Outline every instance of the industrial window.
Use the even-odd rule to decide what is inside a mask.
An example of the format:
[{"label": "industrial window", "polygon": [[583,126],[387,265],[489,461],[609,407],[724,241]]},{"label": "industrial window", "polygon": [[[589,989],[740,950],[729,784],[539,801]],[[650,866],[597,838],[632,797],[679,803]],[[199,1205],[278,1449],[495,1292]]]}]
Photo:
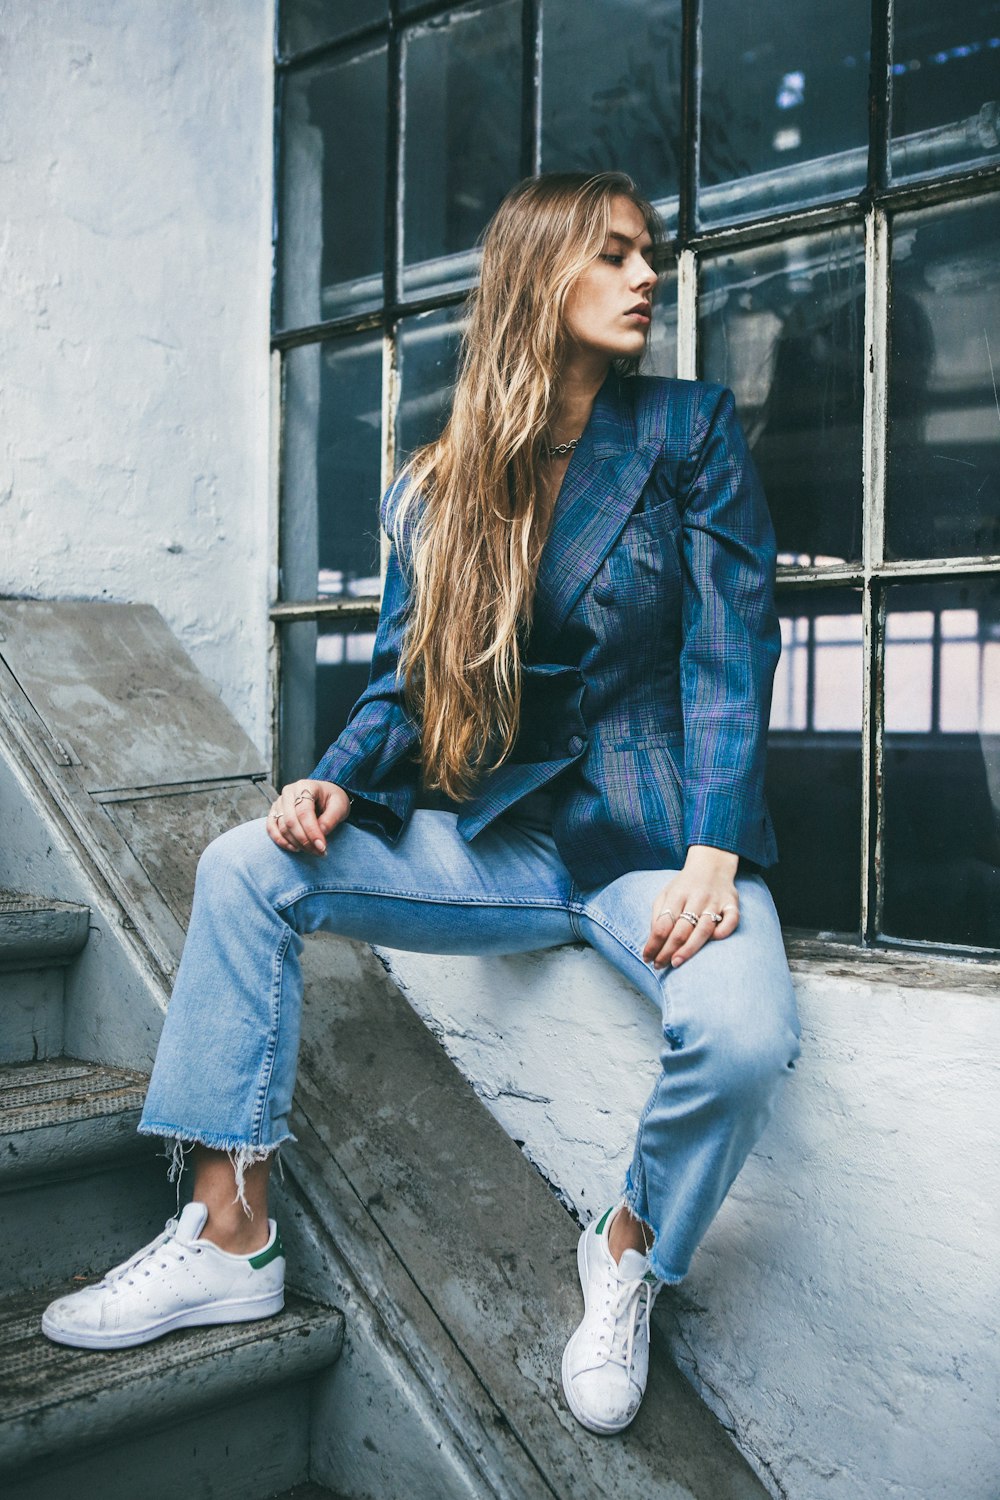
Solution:
[{"label": "industrial window", "polygon": [[367,674],[380,590],[379,493],[401,458],[438,430],[448,401],[465,296],[477,276],[476,238],[509,186],[534,170],[625,168],[658,203],[673,237],[660,292],[650,369],[733,387],[776,520],[783,652],[775,686],[768,788],[783,858],[770,880],[786,928],[871,946],[910,944],[976,953],[1000,945],[1000,0],[842,0],[837,7],[799,0],[485,0],[463,5],[394,0],[283,0],[278,16],[276,112],[277,183],[273,345],[281,367],[280,584],[272,610],[279,641],[279,775],[304,775],[338,731]]}]

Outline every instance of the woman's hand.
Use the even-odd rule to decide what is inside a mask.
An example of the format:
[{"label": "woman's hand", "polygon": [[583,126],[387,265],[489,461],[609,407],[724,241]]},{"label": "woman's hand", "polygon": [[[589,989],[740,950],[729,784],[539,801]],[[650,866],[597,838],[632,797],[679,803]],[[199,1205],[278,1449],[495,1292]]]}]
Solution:
[{"label": "woman's hand", "polygon": [[[735,880],[739,857],[734,853],[704,845],[692,845],[689,849],[684,868],[659,894],[654,903],[650,934],[642,953],[643,960],[659,970],[669,965],[676,967],[695,954],[708,940],[725,938],[735,930],[739,921],[739,908]],[[698,920],[691,922],[686,913]]]},{"label": "woman's hand", "polygon": [[326,851],[326,836],[347,817],[351,806],[350,796],[338,784],[317,780],[301,780],[286,785],[272,806],[267,819],[267,831],[273,842],[287,852],[314,852],[323,855]]}]

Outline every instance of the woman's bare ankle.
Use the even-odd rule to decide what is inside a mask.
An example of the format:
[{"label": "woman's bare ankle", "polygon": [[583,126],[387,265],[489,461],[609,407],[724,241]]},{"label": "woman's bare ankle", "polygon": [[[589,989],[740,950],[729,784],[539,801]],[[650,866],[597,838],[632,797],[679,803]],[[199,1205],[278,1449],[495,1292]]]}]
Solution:
[{"label": "woman's bare ankle", "polygon": [[229,1253],[247,1255],[261,1249],[269,1240],[268,1203],[267,1190],[270,1171],[270,1160],[260,1161],[247,1166],[244,1172],[242,1195],[237,1190],[236,1172],[229,1154],[198,1146],[194,1154],[194,1179],[192,1200],[206,1204],[208,1217],[199,1237]]},{"label": "woman's bare ankle", "polygon": [[635,1217],[624,1204],[620,1211],[614,1216],[609,1227],[608,1249],[617,1263],[626,1249],[632,1249],[643,1255],[647,1254],[653,1240],[652,1230],[641,1220]]}]

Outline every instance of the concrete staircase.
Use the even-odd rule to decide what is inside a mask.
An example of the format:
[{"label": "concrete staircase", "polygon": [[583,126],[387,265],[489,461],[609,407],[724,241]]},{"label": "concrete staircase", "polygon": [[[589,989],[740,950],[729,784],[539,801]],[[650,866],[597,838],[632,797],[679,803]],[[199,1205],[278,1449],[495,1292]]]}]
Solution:
[{"label": "concrete staircase", "polygon": [[138,1071],[62,1056],[66,977],[87,943],[90,913],[85,904],[6,893],[0,899],[0,1284],[0,1484],[5,1500],[48,1500],[66,1494],[157,1499],[182,1493],[261,1500],[308,1479],[310,1381],[339,1357],[345,1324],[341,1312],[292,1294],[282,1315],[266,1322],[178,1333],[143,1348],[105,1355],[51,1344],[39,1331],[40,1312],[51,1299],[97,1275],[154,1235],[176,1205],[157,1146],[134,1133],[147,1081]]},{"label": "concrete staircase", "polygon": [[283,1316],[258,1324],[174,1334],[138,1350],[103,1355],[53,1346],[37,1331],[40,1308],[57,1293],[115,1264],[155,1235],[178,1204],[160,1156],[133,1131],[181,952],[199,851],[220,831],[265,812],[271,794],[259,755],[152,609],[140,606],[0,600],[0,887],[47,893],[43,900],[11,893],[0,904],[0,1324],[0,1492],[6,1500],[135,1500],[236,1500],[476,1500],[601,1500],[609,1494],[644,1494],[659,1500],[766,1500],[766,1491],[719,1421],[669,1359],[669,1296],[659,1298],[649,1393],[637,1420],[621,1439],[594,1438],[570,1417],[558,1382],[561,1348],[581,1309],[574,1262],[578,1228],[449,1060],[369,947],[318,934],[304,945],[305,996],[297,1103],[273,1198],[295,1290]]}]

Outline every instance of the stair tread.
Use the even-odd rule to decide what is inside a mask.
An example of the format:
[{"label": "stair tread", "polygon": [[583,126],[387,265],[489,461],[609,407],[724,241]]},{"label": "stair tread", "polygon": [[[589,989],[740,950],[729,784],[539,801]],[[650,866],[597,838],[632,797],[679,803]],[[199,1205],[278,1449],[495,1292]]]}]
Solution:
[{"label": "stair tread", "polygon": [[190,1370],[192,1364],[267,1340],[297,1340],[314,1331],[342,1334],[343,1314],[335,1308],[324,1306],[294,1293],[288,1293],[284,1310],[272,1318],[260,1321],[178,1330],[148,1344],[113,1352],[76,1349],[50,1341],[40,1332],[39,1319],[51,1300],[95,1279],[80,1282],[62,1283],[0,1301],[0,1346],[4,1376],[0,1428],[24,1416],[73,1401],[87,1402],[99,1393],[132,1388],[136,1382],[156,1378],[168,1381],[180,1370]]},{"label": "stair tread", "polygon": [[337,1309],[287,1292],[285,1309],[270,1319],[178,1330],[137,1348],[103,1352],[71,1348],[51,1342],[40,1331],[40,1316],[47,1303],[68,1290],[64,1282],[0,1301],[0,1473],[26,1475],[37,1461],[65,1453],[79,1455],[84,1449],[132,1435],[167,1428],[213,1408],[244,1401],[252,1393],[306,1379],[337,1361],[344,1341],[344,1315]]},{"label": "stair tread", "polygon": [[91,909],[83,904],[4,889],[0,889],[0,969],[46,965],[64,964],[81,951],[87,941]]},{"label": "stair tread", "polygon": [[145,1076],[134,1071],[64,1057],[40,1062],[0,1065],[0,1133],[6,1135],[141,1110],[148,1082]]}]

